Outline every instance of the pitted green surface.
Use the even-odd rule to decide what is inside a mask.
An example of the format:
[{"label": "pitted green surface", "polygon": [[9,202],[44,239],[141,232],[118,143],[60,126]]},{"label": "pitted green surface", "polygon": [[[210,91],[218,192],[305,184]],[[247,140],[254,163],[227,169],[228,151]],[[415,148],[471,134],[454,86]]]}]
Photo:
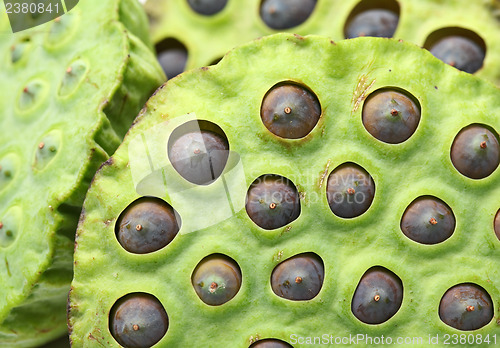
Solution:
[{"label": "pitted green surface", "polygon": [[[133,0],[93,1],[87,0],[59,19],[26,31],[12,34],[5,11],[0,11],[0,79],[2,83],[0,102],[0,220],[2,226],[0,231],[0,346],[34,346],[61,335],[66,329],[66,301],[72,274],[73,239],[84,196],[95,170],[115,150],[138,111],[152,91],[161,83],[164,76],[151,51],[151,45],[146,35],[146,17],[139,4]],[[135,34],[146,40],[142,42]],[[136,21],[127,23],[133,17]]]},{"label": "pitted green surface", "polygon": [[[361,0],[318,0],[310,17],[303,24],[284,30],[273,30],[266,25],[259,14],[261,0],[229,0],[223,10],[211,16],[200,15],[191,9],[186,0],[148,0],[145,6],[150,19],[153,42],[157,43],[167,38],[175,38],[186,46],[188,53],[186,70],[211,64],[219,59],[230,49],[247,41],[282,31],[305,35],[311,34],[328,36],[335,40],[345,39],[344,26],[351,12]],[[497,84],[500,84],[500,44],[497,39],[500,34],[500,6],[496,0],[484,0],[474,1],[452,0],[447,1],[439,0],[399,0],[400,12],[399,22],[394,37],[423,46],[430,35],[439,29],[458,27],[472,31],[484,40],[487,50],[483,67],[476,74]],[[382,5],[396,3],[396,0],[383,0],[376,2]],[[368,4],[371,0],[365,0]]]},{"label": "pitted green surface", "polygon": [[[500,168],[485,179],[475,180],[465,177],[456,170],[450,160],[450,146],[461,128],[473,123],[485,124],[499,132],[500,93],[493,85],[448,66],[413,44],[386,39],[360,38],[335,43],[325,38],[279,34],[258,40],[231,51],[218,65],[189,72],[169,81],[150,99],[118,150],[97,174],[85,202],[76,238],[75,275],[70,296],[70,322],[74,347],[118,346],[108,329],[109,311],[118,299],[129,293],[142,292],[154,295],[163,305],[169,317],[169,331],[155,347],[247,347],[257,338],[280,338],[297,347],[309,346],[292,342],[292,337],[368,335],[372,337],[422,337],[425,346],[429,335],[439,335],[442,347],[445,334],[465,334],[500,335],[497,319],[500,302],[499,261],[500,242],[493,231],[494,217],[500,206]],[[168,161],[167,144],[172,130],[196,117],[219,125],[226,135],[233,155],[238,154],[242,161],[228,165],[222,177],[209,186],[195,186],[180,177]],[[121,247],[115,236],[115,223],[122,211],[132,202],[146,193],[166,200],[180,215],[182,224],[179,234],[163,249],[143,255],[129,253]],[[262,99],[271,87],[282,81],[292,81],[306,86],[317,96],[323,110],[318,125],[304,139],[279,139],[265,127],[259,115]],[[370,93],[384,87],[397,87],[413,95],[421,105],[422,115],[417,131],[406,141],[399,144],[386,144],[371,136],[363,127],[361,113],[364,100]],[[301,193],[301,212],[298,218],[283,228],[265,231],[252,222],[244,208],[246,192],[251,183],[262,174],[278,174],[290,179]],[[383,266],[402,279],[404,293],[402,306],[392,318],[380,325],[366,325],[351,313],[351,300],[361,276],[372,266]],[[357,218],[345,219],[335,216],[329,208],[326,196],[326,179],[332,170],[344,162],[353,162],[363,167],[374,179],[376,188],[374,200],[367,212]],[[463,282],[477,283],[488,292],[494,303],[494,318],[489,324],[474,332],[457,331],[439,320],[438,308],[441,298],[448,288]],[[416,198],[424,195],[436,196],[448,204],[456,217],[456,230],[447,241],[435,245],[417,244],[400,231],[400,220],[407,206]],[[291,301],[274,295],[270,283],[271,271],[281,261],[306,251],[316,253],[325,263],[324,283],[318,296],[308,301]],[[205,256],[215,253],[227,255],[238,263],[242,274],[241,288],[234,298],[221,306],[208,306],[199,299],[191,283],[191,273]],[[235,213],[223,217],[226,207],[229,196]],[[234,173],[239,164],[243,176]]]}]

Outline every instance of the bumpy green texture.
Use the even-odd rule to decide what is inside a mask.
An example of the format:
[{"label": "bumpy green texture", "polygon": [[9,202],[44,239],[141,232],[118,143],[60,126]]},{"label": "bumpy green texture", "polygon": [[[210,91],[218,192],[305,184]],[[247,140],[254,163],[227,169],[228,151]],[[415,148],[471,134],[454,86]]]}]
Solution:
[{"label": "bumpy green texture", "polygon": [[[442,63],[428,52],[412,44],[389,39],[363,38],[335,42],[323,37],[279,34],[251,42],[228,53],[218,65],[188,72],[165,83],[148,102],[118,150],[98,172],[86,198],[76,238],[75,269],[69,308],[73,347],[119,346],[109,331],[109,312],[117,300],[130,293],[144,292],[153,295],[163,304],[169,319],[168,331],[155,347],[248,347],[255,339],[276,338],[301,348],[298,338],[363,334],[373,337],[421,337],[426,343],[429,335],[439,335],[442,347],[444,335],[470,333],[454,329],[440,321],[438,310],[441,298],[451,286],[471,282],[485,289],[493,300],[494,319],[473,334],[499,338],[498,309],[500,298],[500,242],[494,232],[494,218],[500,207],[500,168],[481,180],[469,179],[456,170],[450,159],[450,148],[458,131],[472,123],[485,124],[497,133],[500,128],[500,92],[493,85]],[[170,134],[196,118],[218,125],[227,137],[231,155],[221,176],[209,185],[194,185],[181,177],[169,161],[167,153]],[[124,209],[141,196],[155,196],[168,202],[179,214],[182,228],[170,244],[155,252],[141,255],[127,252],[115,238],[116,221]],[[260,109],[265,94],[276,84],[288,81],[304,86],[317,96],[323,111],[317,126],[302,139],[282,139],[268,130],[261,120]],[[363,127],[362,112],[365,98],[380,88],[393,88],[411,94],[421,107],[421,118],[415,133],[403,143],[390,144],[377,140]],[[296,186],[300,196],[300,216],[285,226],[270,230],[259,227],[245,211],[245,198],[252,183],[264,173],[286,177]],[[350,304],[361,277],[374,266],[384,267],[401,279],[404,291],[400,309],[387,321],[379,325],[366,324],[354,317]],[[365,213],[353,218],[340,218],[330,211],[326,189],[328,176],[336,167],[347,162],[358,164],[371,175],[375,184],[374,200]],[[414,198],[434,195],[448,204],[457,220],[453,236],[441,243],[429,246],[411,240],[399,229],[402,216]],[[274,294],[270,277],[277,264],[301,253],[315,253],[324,263],[324,278],[319,293],[310,300],[292,301]],[[206,305],[197,295],[190,278],[199,262],[211,254],[223,254],[235,261],[241,270],[241,287],[233,299],[219,306]],[[296,283],[309,281],[305,274]]]},{"label": "bumpy green texture", "polygon": [[[444,35],[465,35],[480,46],[479,51],[486,49],[486,55],[481,69],[475,74],[500,85],[500,43],[497,39],[500,35],[500,3],[496,0],[479,0],[475,1],[451,0],[318,0],[311,13],[304,21],[297,25],[283,29],[273,29],[265,23],[260,14],[262,0],[229,0],[222,10],[212,15],[199,14],[190,7],[187,0],[148,0],[145,5],[150,21],[153,40],[157,45],[166,39],[175,39],[185,46],[188,52],[187,69],[210,65],[219,60],[228,50],[249,40],[283,31],[304,35],[314,34],[328,36],[335,40],[348,38],[346,27],[360,10],[381,9],[400,17],[393,38],[413,42],[428,49]],[[269,4],[294,3],[295,10],[307,7],[312,2],[268,1]],[[283,7],[274,4],[275,17]],[[460,57],[452,61],[458,67],[462,66]],[[457,48],[460,43],[452,41],[451,46]],[[360,18],[360,23],[367,24],[367,19]],[[450,55],[442,52],[444,60]],[[267,10],[272,11],[273,5]]]},{"label": "bumpy green texture", "polygon": [[132,121],[152,91],[160,85],[164,76],[155,58],[148,36],[146,15],[135,0],[87,1],[82,2],[67,14],[56,20],[26,31],[12,34],[5,11],[0,12],[0,79],[2,83],[0,90],[0,333],[0,347],[35,346],[63,334],[66,329],[66,301],[72,277],[74,237],[86,190],[98,166],[114,152]]}]

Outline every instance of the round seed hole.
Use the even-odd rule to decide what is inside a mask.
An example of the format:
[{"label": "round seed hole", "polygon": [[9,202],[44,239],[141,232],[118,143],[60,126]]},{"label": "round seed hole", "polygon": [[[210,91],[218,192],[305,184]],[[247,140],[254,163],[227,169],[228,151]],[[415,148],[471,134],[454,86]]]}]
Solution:
[{"label": "round seed hole", "polygon": [[198,13],[203,15],[210,16],[215,14],[223,10],[227,3],[227,0],[187,0],[188,3],[192,10]]},{"label": "round seed hole", "polygon": [[22,218],[23,216],[21,208],[17,206],[13,206],[4,213],[0,218],[0,247],[5,248],[13,244],[19,234],[19,232],[21,229]]},{"label": "round seed hole", "polygon": [[497,237],[500,241],[500,210],[499,210],[496,215],[495,219],[494,220],[494,230]]},{"label": "round seed hole", "polygon": [[486,45],[483,39],[475,33],[467,29],[455,27],[440,29],[430,34],[424,43],[424,47],[432,53],[435,57],[452,66],[458,69],[472,74],[479,70],[482,66],[486,55]]},{"label": "round seed hole", "polygon": [[236,262],[228,256],[221,254],[212,254],[201,260],[194,270],[191,278],[193,287],[201,300],[205,303],[211,306],[216,306],[221,305],[231,300],[238,292],[241,286],[242,277],[240,268]]},{"label": "round seed hole", "polygon": [[362,277],[354,293],[351,306],[352,312],[359,320],[367,324],[376,325],[385,322],[395,315],[401,306],[403,297],[403,285],[400,278],[388,269],[379,266],[375,266],[366,271]]},{"label": "round seed hole", "polygon": [[400,12],[400,7],[397,1],[391,0],[363,0],[356,5],[348,17],[344,27],[344,35],[347,39],[359,37],[384,37],[389,38],[393,37],[398,25]]},{"label": "round seed hole", "polygon": [[369,133],[377,139],[386,143],[395,144],[402,143],[412,136],[416,130],[420,120],[421,114],[421,109],[418,100],[408,92],[395,88],[383,88],[371,93],[363,104],[362,117],[362,121],[365,128]]},{"label": "round seed hole", "polygon": [[177,40],[173,38],[167,38],[160,42],[156,46],[157,58],[167,77],[169,79],[173,78],[183,72],[186,66],[187,61],[188,57],[188,52],[184,44]]},{"label": "round seed hole", "polygon": [[246,196],[246,211],[252,221],[263,229],[270,230],[282,227],[297,219],[301,212],[299,195],[295,185],[288,179],[279,175],[267,174],[259,177],[251,184]]},{"label": "round seed hole", "polygon": [[264,340],[259,340],[251,344],[249,348],[294,348],[291,345],[281,340],[275,339],[262,339]]},{"label": "round seed hole", "polygon": [[456,285],[446,291],[440,302],[439,309],[439,315],[441,320],[448,325],[459,330],[465,331],[476,330],[488,324],[493,319],[493,306],[491,298],[485,289],[476,284],[470,283],[465,283]]},{"label": "round seed hole", "polygon": [[119,344],[128,348],[148,348],[152,346],[162,339],[168,329],[169,322],[167,314],[164,308],[158,299],[152,295],[144,293],[131,293],[119,299],[111,308],[109,320],[109,328],[112,335]]},{"label": "round seed hole", "polygon": [[271,88],[264,97],[261,107],[261,118],[266,128],[274,134],[280,137],[290,139],[296,139],[304,137],[311,132],[318,122],[321,114],[321,106],[315,94],[306,87],[290,82],[282,82]]},{"label": "round seed hole", "polygon": [[222,173],[226,165],[229,154],[229,144],[226,135],[220,127],[213,123],[206,121],[199,120],[197,121],[190,121],[176,128],[172,133],[168,142],[168,156],[174,168],[183,178],[192,183],[199,185],[208,185],[217,179]]},{"label": "round seed hole", "polygon": [[492,129],[486,126],[477,124],[473,124],[462,129],[455,138],[451,147],[451,160],[455,168],[462,174],[467,177],[474,179],[479,179],[486,178],[495,171],[499,164],[500,160],[500,147],[497,133]]},{"label": "round seed hole", "polygon": [[133,202],[122,212],[117,220],[115,227],[115,231],[117,239],[124,249],[132,253],[139,254],[150,253],[162,249],[172,241],[179,231],[181,224],[180,218],[176,211],[166,202],[161,199],[154,197],[142,197]]},{"label": "round seed hole", "polygon": [[456,223],[455,217],[450,207],[444,202],[437,197],[427,196],[423,196],[414,200],[406,209],[402,217],[400,226],[403,233],[412,240],[422,244],[435,244],[440,243],[451,237],[454,231]]},{"label": "round seed hole", "polygon": [[353,218],[361,215],[366,212],[371,205],[375,194],[375,185],[373,180],[369,174],[360,166],[356,164],[348,162],[339,166],[332,171],[328,178],[326,190],[327,198],[331,211],[337,216],[344,218]]},{"label": "round seed hole", "polygon": [[302,253],[294,256],[282,262],[275,267],[271,276],[271,286],[273,291],[276,295],[289,300],[298,301],[310,300],[317,296],[322,287],[324,276],[324,265],[322,259],[317,255],[313,253]]},{"label": "round seed hole", "polygon": [[317,0],[262,0],[260,6],[260,16],[265,24],[272,29],[280,30],[295,27],[305,22],[311,15],[316,5]]}]

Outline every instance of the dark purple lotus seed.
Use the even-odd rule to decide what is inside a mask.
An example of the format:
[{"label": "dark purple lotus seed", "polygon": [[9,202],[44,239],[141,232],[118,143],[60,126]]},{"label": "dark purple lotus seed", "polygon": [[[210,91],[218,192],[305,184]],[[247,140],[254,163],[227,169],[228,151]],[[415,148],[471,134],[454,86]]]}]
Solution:
[{"label": "dark purple lotus seed", "polygon": [[275,175],[262,175],[252,183],[247,193],[246,202],[246,211],[253,222],[262,228],[268,230],[275,229],[286,225],[297,219],[301,212],[299,194],[294,184],[289,180],[281,176]]},{"label": "dark purple lotus seed", "polygon": [[191,278],[193,286],[197,294],[204,303],[213,306],[221,305],[232,299],[238,292],[241,286],[242,278],[241,272],[239,266],[233,259],[221,254],[215,254],[205,257],[196,267]]},{"label": "dark purple lotus seed", "polygon": [[367,324],[380,324],[390,319],[398,311],[401,306],[403,297],[403,285],[400,278],[392,272],[385,268],[376,266],[369,269],[362,277],[355,291],[352,301],[351,308],[354,315],[361,321]]},{"label": "dark purple lotus seed", "polygon": [[266,339],[262,340],[259,340],[253,343],[249,348],[294,348],[291,345],[283,341],[276,339]]},{"label": "dark purple lotus seed", "polygon": [[229,145],[226,138],[214,132],[203,130],[198,130],[185,133],[176,139],[169,147],[168,156],[173,166],[180,175],[187,180],[195,184],[202,185],[209,184],[218,178],[222,173],[226,164],[229,154]]},{"label": "dark purple lotus seed", "polygon": [[443,242],[453,234],[455,227],[455,218],[453,213],[449,206],[441,200],[435,197],[419,197],[408,206],[401,219],[401,229],[407,237],[419,243],[426,244],[435,244]]},{"label": "dark purple lotus seed", "polygon": [[151,295],[144,293],[132,293],[121,298],[114,304],[110,312],[109,325],[110,332],[119,344],[127,348],[147,348],[152,346],[158,342],[164,336],[167,331],[169,323],[167,314],[164,308],[157,298]]},{"label": "dark purple lotus seed", "polygon": [[317,124],[321,114],[321,106],[316,96],[306,88],[290,83],[283,83],[275,86],[269,91],[263,99],[261,107],[261,117],[264,124],[272,133],[280,137],[290,139],[297,139],[306,136]]},{"label": "dark purple lotus seed", "polygon": [[305,22],[311,15],[316,5],[317,0],[262,0],[260,7],[260,15],[265,24],[271,28],[276,30],[292,28]]},{"label": "dark purple lotus seed", "polygon": [[217,13],[221,11],[227,4],[227,0],[186,0],[192,9],[196,12],[200,14],[209,16]]},{"label": "dark purple lotus seed", "polygon": [[331,211],[336,215],[343,218],[353,218],[361,215],[368,210],[374,198],[375,190],[375,186],[372,178],[363,168],[353,163],[345,163],[332,171],[328,178],[327,186],[326,190],[327,194],[327,198]]},{"label": "dark purple lotus seed", "polygon": [[494,230],[497,237],[500,241],[500,210],[499,210],[496,215],[494,222]]},{"label": "dark purple lotus seed", "polygon": [[157,44],[156,48],[157,56],[158,60],[166,75],[168,79],[170,79],[182,73],[185,69],[188,56],[187,50],[185,46],[180,42],[172,38],[168,38]]},{"label": "dark purple lotus seed", "polygon": [[121,214],[116,223],[116,236],[123,248],[132,253],[143,254],[153,252],[163,248],[171,242],[179,230],[180,226],[180,222],[176,217],[174,209],[167,203],[159,198],[149,197],[143,197],[130,204]]},{"label": "dark purple lotus seed", "polygon": [[444,323],[459,330],[465,331],[476,330],[488,324],[493,319],[493,307],[490,295],[481,287],[475,284],[469,283],[456,285],[448,290],[441,299],[439,307],[439,316]]},{"label": "dark purple lotus seed", "polygon": [[359,37],[381,37],[392,38],[396,30],[399,20],[399,15],[391,10],[383,9],[368,9],[368,10],[361,12],[351,18],[346,25],[344,34],[347,39]]},{"label": "dark purple lotus seed", "polygon": [[419,123],[421,114],[419,105],[416,103],[414,98],[406,94],[398,91],[386,89],[382,89],[374,92],[369,95],[363,106],[362,115],[362,122],[368,132],[377,139],[386,143],[395,144],[403,142],[413,135]]},{"label": "dark purple lotus seed", "polygon": [[451,159],[454,166],[460,173],[467,177],[474,179],[481,179],[486,177],[493,173],[498,166],[500,161],[500,147],[498,139],[496,135],[492,133],[489,129],[481,125],[471,125],[461,130],[455,138],[451,148]]},{"label": "dark purple lotus seed", "polygon": [[275,267],[271,276],[271,286],[275,294],[286,299],[297,301],[314,299],[320,291],[322,287],[324,276],[324,266],[320,257],[313,253],[304,253],[292,257],[282,262]]},{"label": "dark purple lotus seed", "polygon": [[485,51],[474,41],[466,37],[458,36],[449,36],[443,38],[435,43],[429,50],[435,57],[452,66],[460,70],[471,74],[476,72],[482,67],[485,56]]}]

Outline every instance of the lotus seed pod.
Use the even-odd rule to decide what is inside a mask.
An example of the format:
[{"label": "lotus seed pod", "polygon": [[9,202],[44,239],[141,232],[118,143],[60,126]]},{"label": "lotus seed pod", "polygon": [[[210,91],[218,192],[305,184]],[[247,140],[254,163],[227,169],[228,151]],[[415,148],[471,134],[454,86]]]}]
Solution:
[{"label": "lotus seed pod", "polygon": [[125,296],[118,300],[113,306],[110,313],[109,329],[114,338],[124,347],[131,348],[147,348],[152,346],[160,340],[164,336],[168,329],[168,317],[161,303],[154,296],[143,293],[133,293]]},{"label": "lotus seed pod", "polygon": [[326,191],[328,203],[332,212],[336,215],[342,218],[353,218],[361,215],[366,212],[372,203],[375,193],[375,186],[373,180],[367,172],[361,166],[351,163],[347,163],[338,167],[329,174]]},{"label": "lotus seed pod", "polygon": [[451,148],[451,159],[456,169],[465,176],[474,179],[481,179],[486,177],[493,173],[500,163],[500,147],[498,138],[498,134],[482,125],[471,125],[461,130],[456,137]]},{"label": "lotus seed pod", "polygon": [[242,280],[241,272],[236,262],[227,256],[215,254],[204,258],[197,266],[192,275],[192,284],[197,294],[204,303],[213,306],[221,305],[232,299],[240,289]]},{"label": "lotus seed pod", "polygon": [[475,284],[460,284],[451,288],[444,294],[439,306],[439,316],[444,323],[459,330],[466,331],[476,330],[488,324],[493,319],[493,306],[490,295],[482,288]]},{"label": "lotus seed pod", "polygon": [[[482,125],[496,135],[500,129],[500,92],[494,85],[453,68],[414,44],[393,39],[366,37],[334,42],[329,38],[281,33],[250,42],[231,51],[217,65],[186,72],[167,82],[152,96],[114,155],[98,170],[88,192],[77,231],[75,254],[75,274],[69,299],[69,321],[73,347],[94,347],[97,340],[110,347],[120,347],[120,342],[110,333],[110,312],[117,300],[134,292],[153,295],[168,313],[168,329],[154,347],[224,347],[247,348],[265,339],[275,339],[296,347],[313,345],[305,340],[331,333],[339,338],[355,334],[372,337],[423,337],[462,334],[460,330],[443,322],[439,306],[446,291],[458,284],[477,284],[491,297],[492,318],[473,335],[500,335],[496,315],[500,298],[499,240],[495,233],[495,219],[500,207],[500,168],[480,180],[464,176],[452,162],[451,150],[457,134],[470,125]],[[172,241],[157,251],[140,255],[126,251],[116,238],[117,221],[128,206],[142,197],[153,197],[167,203],[183,221]],[[270,90],[285,83],[303,88],[316,97],[322,113],[315,126],[303,138],[283,137],[268,129],[262,119],[262,106]],[[402,143],[383,142],[368,132],[363,123],[363,104],[375,91],[404,91],[420,109],[420,119],[414,133]],[[219,174],[208,183],[194,183],[180,173],[170,152],[172,143],[191,131],[225,135],[227,159]],[[433,231],[445,232],[438,243],[428,244],[428,234],[419,243],[403,233],[401,224],[409,221],[408,228],[418,236],[430,226]],[[234,2],[230,1],[216,17],[231,13]],[[332,193],[340,192],[339,203],[331,208]],[[411,203],[430,198],[430,208]],[[356,205],[342,204],[358,192]],[[9,158],[10,169],[18,165],[15,158]],[[438,347],[447,346],[440,340]]]},{"label": "lotus seed pod", "polygon": [[[66,314],[66,302],[72,276],[74,241],[76,227],[86,191],[96,170],[115,150],[148,96],[162,83],[164,76],[153,52],[153,47],[148,36],[146,15],[137,2],[130,0],[83,1],[72,9],[66,0],[68,12],[55,20],[13,34],[5,11],[0,11],[0,54],[2,58],[0,105],[0,241],[0,347],[33,347],[41,345],[67,333]],[[31,13],[11,18],[12,30],[18,22],[31,23]],[[51,8],[55,12],[55,1]]]},{"label": "lotus seed pod", "polygon": [[375,267],[368,270],[362,277],[357,287],[352,300],[352,311],[355,317],[367,324],[380,324],[387,321],[394,316],[401,306],[403,298],[403,285],[400,278],[390,271],[382,267]]},{"label": "lotus seed pod", "polygon": [[120,243],[127,251],[140,254],[152,252],[159,250],[169,244],[177,234],[180,224],[172,207],[162,200],[156,198],[144,197],[130,204],[119,217],[116,226],[116,230],[117,238]]},{"label": "lotus seed pod", "polygon": [[[145,6],[150,20],[151,34],[162,62],[166,42],[176,41],[181,43],[185,53],[183,61],[186,70],[215,64],[229,50],[245,42],[281,31],[306,35],[325,35],[335,41],[363,36],[370,36],[403,39],[431,51],[435,56],[459,70],[474,74],[500,85],[500,41],[500,4],[495,0],[470,1],[414,0],[210,0],[147,0]],[[184,65],[174,59],[173,70]],[[167,76],[171,78],[177,74],[169,74],[170,69],[166,65]]]},{"label": "lotus seed pod", "polygon": [[265,95],[261,108],[261,115],[264,125],[273,133],[283,138],[294,139],[305,137],[316,125],[321,114],[321,107],[316,97],[309,91],[305,88],[292,84],[285,83],[274,87]]},{"label": "lotus seed pod", "polygon": [[269,230],[278,228],[286,225],[297,219],[300,214],[300,203],[299,194],[294,184],[286,178],[276,175],[263,175],[256,179],[249,188],[246,200],[246,210],[251,220],[257,225],[264,229]]},{"label": "lotus seed pod", "polygon": [[280,263],[273,271],[271,277],[271,286],[275,294],[279,296],[290,300],[297,301],[310,300],[317,296],[322,287],[324,276],[324,268],[323,263],[317,255],[309,253],[294,256]]},{"label": "lotus seed pod", "polygon": [[401,92],[389,89],[377,91],[369,95],[363,105],[363,123],[367,131],[376,138],[381,141],[393,144],[404,142],[413,135],[416,130],[421,117],[420,107],[413,97]]},{"label": "lotus seed pod", "polygon": [[401,221],[401,230],[407,237],[419,243],[426,244],[435,244],[443,242],[451,236],[455,228],[456,222],[455,218],[451,209],[447,204],[435,197],[419,197],[408,206],[403,215]]}]

